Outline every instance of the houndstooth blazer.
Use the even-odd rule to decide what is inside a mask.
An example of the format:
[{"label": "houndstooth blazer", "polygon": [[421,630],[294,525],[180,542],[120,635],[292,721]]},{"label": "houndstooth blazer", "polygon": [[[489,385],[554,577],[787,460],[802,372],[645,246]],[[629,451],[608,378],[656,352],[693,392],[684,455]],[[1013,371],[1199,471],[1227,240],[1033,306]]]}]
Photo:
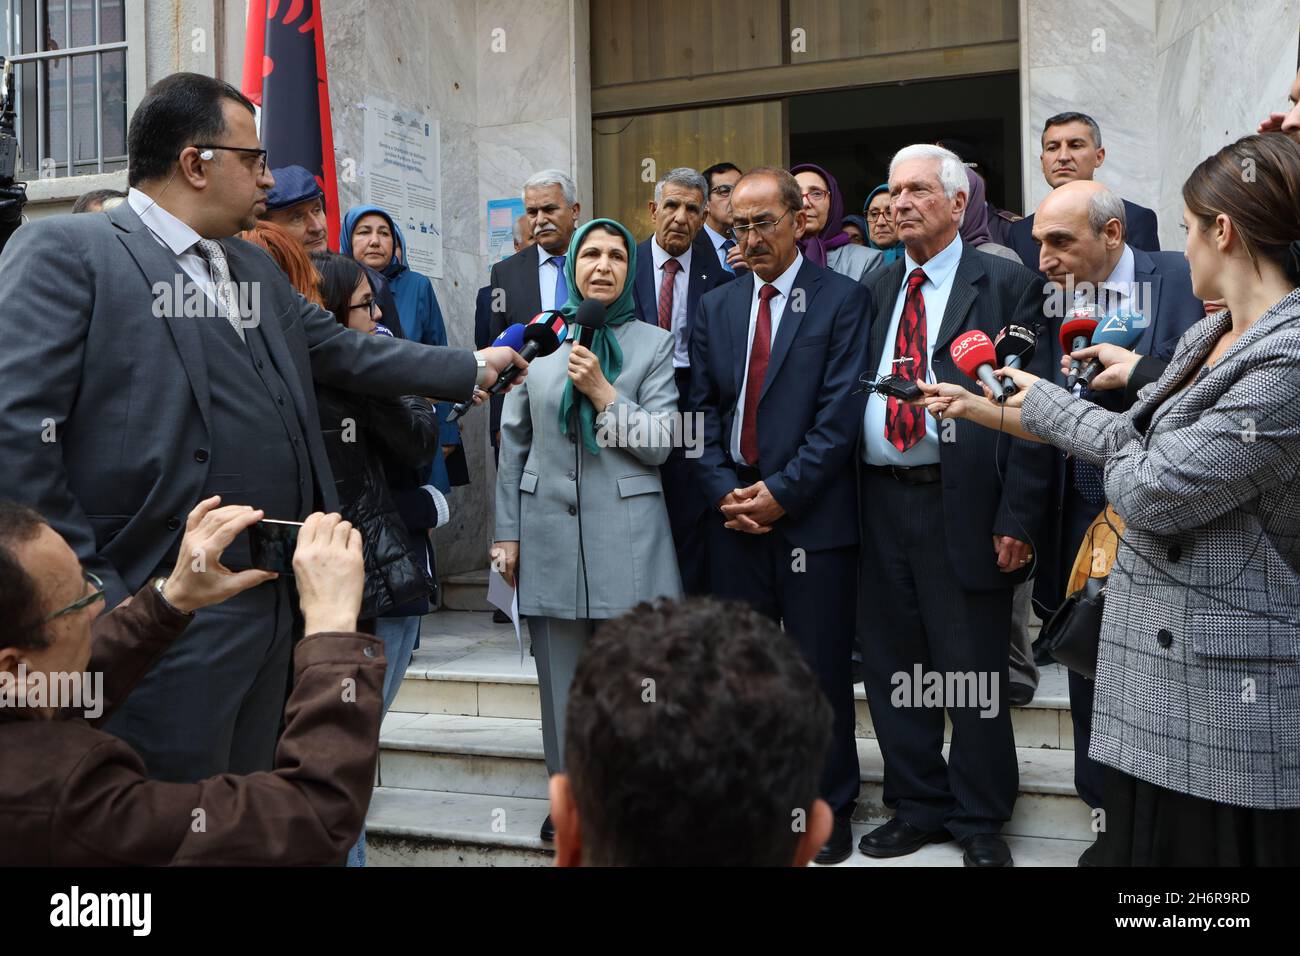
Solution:
[{"label": "houndstooth blazer", "polygon": [[1090,757],[1139,779],[1210,801],[1255,808],[1300,808],[1300,460],[1300,293],[1297,289],[1259,318],[1212,367],[1189,376],[1232,324],[1227,311],[1209,316],[1187,330],[1162,378],[1140,390],[1136,404],[1125,413],[1111,413],[1048,382],[1036,382],[1025,396],[1021,422],[1027,430],[1105,469],[1106,494],[1127,525],[1109,578],[1096,679]]}]

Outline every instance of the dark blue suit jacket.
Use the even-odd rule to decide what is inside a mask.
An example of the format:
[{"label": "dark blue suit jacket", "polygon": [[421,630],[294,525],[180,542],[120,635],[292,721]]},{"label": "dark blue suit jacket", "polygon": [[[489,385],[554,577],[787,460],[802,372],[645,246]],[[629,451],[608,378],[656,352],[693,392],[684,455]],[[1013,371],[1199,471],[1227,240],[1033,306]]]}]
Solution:
[{"label": "dark blue suit jacket", "polygon": [[490,308],[492,287],[488,285],[480,288],[476,293],[474,338],[476,350],[488,347],[491,343],[491,312]]},{"label": "dark blue suit jacket", "polygon": [[[787,512],[774,526],[792,546],[815,550],[856,545],[858,539],[856,485],[852,460],[866,395],[857,394],[859,376],[867,369],[868,324],[872,298],[864,286],[805,260],[799,270],[776,334],[758,408],[759,471],[771,493]],[[717,502],[740,484],[730,454],[732,428],[745,371],[750,310],[756,276],[750,271],[702,297],[691,341],[691,407],[704,415],[703,455],[692,462],[718,522]]]},{"label": "dark blue suit jacket", "polygon": [[[1136,250],[1155,252],[1160,251],[1157,219],[1155,211],[1123,199],[1126,220],[1125,235],[1126,242]],[[1030,214],[1022,219],[1010,224],[1008,232],[1009,245],[1020,257],[1023,263],[1035,272],[1039,272],[1039,246],[1032,237],[1034,215]]]},{"label": "dark blue suit jacket", "polygon": [[[700,301],[704,294],[731,280],[735,276],[723,269],[702,228],[692,244],[691,268],[688,280],[687,313],[688,337],[694,326]],[[637,318],[652,324],[658,325],[656,281],[650,237],[637,246],[637,273],[634,285],[634,300]],[[689,395],[681,394],[679,406],[685,409]]]}]

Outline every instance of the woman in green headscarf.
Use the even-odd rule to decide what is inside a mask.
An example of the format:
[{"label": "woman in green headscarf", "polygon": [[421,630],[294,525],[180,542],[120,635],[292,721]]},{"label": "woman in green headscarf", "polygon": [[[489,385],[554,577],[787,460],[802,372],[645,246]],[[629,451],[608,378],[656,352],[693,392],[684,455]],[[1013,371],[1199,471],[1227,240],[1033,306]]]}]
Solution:
[{"label": "woman in green headscarf", "polygon": [[[527,379],[504,398],[497,480],[493,566],[517,587],[519,613],[527,616],[539,678],[544,746],[549,773],[562,771],[565,703],[578,655],[599,620],[619,616],[643,601],[681,596],[681,584],[659,472],[681,430],[675,427],[678,399],[673,366],[674,341],[670,332],[637,317],[633,298],[637,245],[626,228],[613,220],[597,219],[576,230],[565,260],[565,278],[571,294],[561,310],[572,322],[583,299],[596,299],[605,304],[607,324],[596,333],[589,349],[576,344],[577,325],[555,353],[532,361]],[[549,817],[542,836],[549,838]]]}]

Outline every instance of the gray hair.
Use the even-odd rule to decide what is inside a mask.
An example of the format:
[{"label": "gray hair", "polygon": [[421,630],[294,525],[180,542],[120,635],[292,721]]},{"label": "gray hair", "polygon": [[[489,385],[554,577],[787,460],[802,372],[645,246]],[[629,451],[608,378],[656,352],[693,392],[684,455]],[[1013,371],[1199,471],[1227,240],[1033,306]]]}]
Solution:
[{"label": "gray hair", "polygon": [[[946,197],[952,201],[959,192],[970,198],[970,184],[965,165],[957,155],[948,149],[932,144],[914,144],[901,148],[891,159],[889,169],[889,179],[892,180],[896,166],[903,162],[918,158],[927,158],[935,160],[939,163],[938,178]],[[964,222],[964,210],[958,224],[959,228]]]},{"label": "gray hair", "polygon": [[708,185],[704,177],[694,169],[689,167],[677,167],[669,171],[656,182],[654,193],[654,200],[656,204],[662,203],[663,188],[667,183],[684,188],[696,190],[700,193],[702,203],[707,202],[709,191]]},{"label": "gray hair", "polygon": [[566,203],[572,206],[576,201],[576,187],[573,180],[564,171],[552,168],[542,170],[532,175],[523,185],[523,192],[530,188],[544,187],[554,185],[560,186]]},{"label": "gray hair", "polygon": [[1123,200],[1108,188],[1103,187],[1090,197],[1087,208],[1087,216],[1089,225],[1094,235],[1100,235],[1108,222],[1112,219],[1118,220],[1122,229],[1122,235],[1126,235],[1126,216]]},{"label": "gray hair", "polygon": [[529,219],[525,213],[516,218],[513,227],[513,237],[515,242],[522,242],[526,237],[523,231],[523,224]]}]

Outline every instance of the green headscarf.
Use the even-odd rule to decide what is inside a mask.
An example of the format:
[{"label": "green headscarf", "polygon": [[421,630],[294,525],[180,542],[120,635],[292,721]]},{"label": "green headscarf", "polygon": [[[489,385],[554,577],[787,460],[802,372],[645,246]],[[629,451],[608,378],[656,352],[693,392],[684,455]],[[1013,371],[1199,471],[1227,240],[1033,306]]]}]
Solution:
[{"label": "green headscarf", "polygon": [[[614,220],[601,218],[593,220],[577,229],[571,241],[565,260],[565,277],[569,294],[568,301],[559,309],[570,322],[574,321],[582,296],[578,289],[575,266],[577,255],[587,234],[595,227],[603,225],[613,227],[622,235],[628,249],[628,267],[621,294],[606,310],[606,325],[595,333],[590,349],[597,358],[604,377],[613,385],[622,370],[623,354],[612,328],[636,319],[634,300],[634,285],[636,273],[636,242],[626,227]],[[562,434],[568,434],[569,420],[574,403],[578,402],[579,426],[583,443],[589,454],[598,455],[600,449],[595,436],[596,411],[589,398],[577,390],[571,380],[567,380],[559,409],[559,423]]]}]

